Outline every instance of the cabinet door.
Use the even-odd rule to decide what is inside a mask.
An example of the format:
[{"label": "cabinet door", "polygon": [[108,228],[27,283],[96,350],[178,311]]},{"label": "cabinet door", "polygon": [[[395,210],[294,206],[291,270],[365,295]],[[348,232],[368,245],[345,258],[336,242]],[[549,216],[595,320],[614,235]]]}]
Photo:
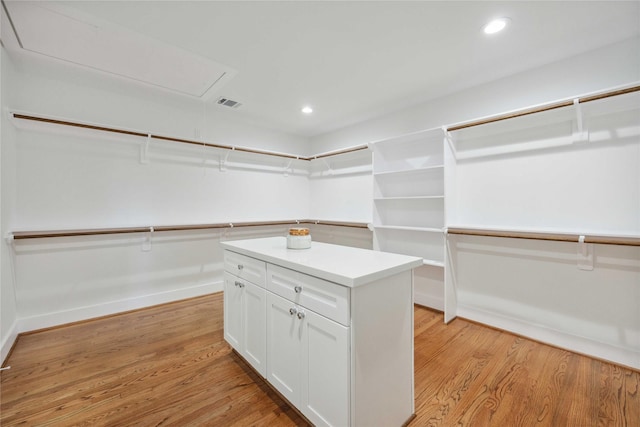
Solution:
[{"label": "cabinet door", "polygon": [[248,282],[244,282],[243,294],[243,309],[242,320],[243,332],[242,353],[246,360],[265,378],[266,374],[266,290],[253,284]]},{"label": "cabinet door", "polygon": [[301,395],[300,410],[312,423],[318,426],[344,426],[349,425],[349,410],[350,404],[349,395],[350,372],[349,353],[349,328],[330,320],[311,311],[304,311],[304,317],[302,321],[301,349],[302,371]]},{"label": "cabinet door", "polygon": [[227,272],[224,272],[224,292],[223,296],[224,302],[224,338],[236,351],[242,354],[243,350],[242,345],[242,315],[243,295],[242,288],[236,283],[239,279]]},{"label": "cabinet door", "polygon": [[267,291],[267,380],[294,406],[299,407],[300,397],[300,369],[301,363],[300,350],[301,332],[302,334],[301,322],[295,314],[291,314],[290,309],[297,309],[295,304]]}]

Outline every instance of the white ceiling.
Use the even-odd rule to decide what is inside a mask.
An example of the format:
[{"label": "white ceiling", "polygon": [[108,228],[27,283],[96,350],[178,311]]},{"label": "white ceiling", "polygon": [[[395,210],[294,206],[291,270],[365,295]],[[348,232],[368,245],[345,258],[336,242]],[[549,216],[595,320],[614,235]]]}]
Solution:
[{"label": "white ceiling", "polygon": [[[503,2],[481,1],[117,1],[71,1],[58,4],[121,26],[229,67],[238,72],[215,93],[242,103],[234,113],[261,125],[308,137],[324,133],[417,103],[636,36],[640,33],[640,1],[519,1]],[[511,25],[502,34],[487,36],[482,33],[482,27],[489,19],[503,16],[511,17]],[[315,111],[310,117],[299,112],[304,104],[312,105]]]}]

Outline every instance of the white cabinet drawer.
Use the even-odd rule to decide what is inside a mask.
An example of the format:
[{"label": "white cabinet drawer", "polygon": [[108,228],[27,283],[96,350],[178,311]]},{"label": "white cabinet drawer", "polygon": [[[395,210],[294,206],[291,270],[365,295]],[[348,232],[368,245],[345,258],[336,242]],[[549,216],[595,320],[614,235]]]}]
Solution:
[{"label": "white cabinet drawer", "polygon": [[251,282],[254,284],[264,288],[266,284],[266,264],[265,262],[230,251],[226,250],[224,253],[224,270],[240,278]]},{"label": "white cabinet drawer", "polygon": [[271,264],[267,264],[267,289],[276,294],[293,302],[342,324],[346,326],[350,325],[349,300],[349,288],[311,276]]}]

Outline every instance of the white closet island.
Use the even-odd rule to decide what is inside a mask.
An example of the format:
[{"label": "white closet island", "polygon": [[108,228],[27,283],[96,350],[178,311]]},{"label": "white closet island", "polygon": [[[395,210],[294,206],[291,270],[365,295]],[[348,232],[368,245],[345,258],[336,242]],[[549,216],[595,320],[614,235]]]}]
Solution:
[{"label": "white closet island", "polygon": [[310,249],[295,250],[287,249],[285,237],[255,239],[221,242],[225,250],[224,327],[225,339],[241,356],[312,423],[319,426],[368,426],[373,425],[400,426],[407,422],[414,414],[413,365],[413,286],[412,269],[424,264],[421,258],[315,242]]}]

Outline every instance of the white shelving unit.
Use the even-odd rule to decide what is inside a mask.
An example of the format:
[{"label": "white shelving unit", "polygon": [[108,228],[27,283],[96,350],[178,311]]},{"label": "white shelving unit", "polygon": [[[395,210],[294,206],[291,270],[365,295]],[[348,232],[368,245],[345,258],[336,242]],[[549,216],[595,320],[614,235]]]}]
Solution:
[{"label": "white shelving unit", "polygon": [[374,188],[373,213],[374,249],[382,251],[417,256],[424,259],[424,266],[417,270],[415,276],[415,302],[444,311],[444,283],[445,245],[443,229],[445,225],[444,152],[444,137],[441,129],[432,129],[372,143]]}]

